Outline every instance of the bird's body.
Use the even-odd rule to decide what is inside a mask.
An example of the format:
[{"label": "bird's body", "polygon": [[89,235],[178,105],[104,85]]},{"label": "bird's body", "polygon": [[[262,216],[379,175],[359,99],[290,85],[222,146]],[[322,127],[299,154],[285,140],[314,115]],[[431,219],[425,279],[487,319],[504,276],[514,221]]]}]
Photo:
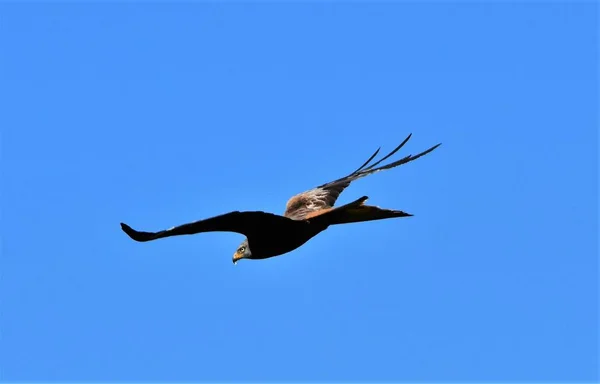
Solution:
[{"label": "bird's body", "polygon": [[280,215],[258,211],[236,211],[157,232],[143,232],[135,230],[121,222],[121,229],[134,240],[142,242],[178,235],[189,235],[203,232],[224,231],[244,234],[246,238],[238,248],[233,257],[234,263],[243,258],[250,259],[263,259],[281,255],[293,251],[332,225],[378,220],[390,218],[413,216],[405,212],[365,205],[366,195],[346,205],[334,207],[335,202],[344,189],[354,180],[378,171],[392,168],[414,160],[432,151],[440,145],[440,143],[415,156],[407,156],[395,162],[376,168],[376,166],[399,150],[410,139],[410,134],[394,151],[375,163],[367,166],[378,153],[379,149],[358,169],[349,175],[294,196],[287,202],[284,214]]},{"label": "bird's body", "polygon": [[290,252],[300,247],[313,237],[327,228],[325,226],[312,223],[308,221],[300,221],[288,219],[285,224],[280,223],[276,226],[270,227],[268,232],[262,231],[248,237],[248,246],[252,251],[252,258],[257,259],[262,259],[280,255]]}]

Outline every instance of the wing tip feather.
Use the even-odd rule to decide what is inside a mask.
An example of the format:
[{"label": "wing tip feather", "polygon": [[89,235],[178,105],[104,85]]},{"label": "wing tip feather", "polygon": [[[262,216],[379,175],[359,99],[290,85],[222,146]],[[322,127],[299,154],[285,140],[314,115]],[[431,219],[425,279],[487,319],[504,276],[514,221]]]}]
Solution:
[{"label": "wing tip feather", "polygon": [[128,225],[122,222],[120,224],[122,230],[132,239],[139,242],[147,241],[149,239],[146,239],[142,232],[137,231],[132,228]]}]

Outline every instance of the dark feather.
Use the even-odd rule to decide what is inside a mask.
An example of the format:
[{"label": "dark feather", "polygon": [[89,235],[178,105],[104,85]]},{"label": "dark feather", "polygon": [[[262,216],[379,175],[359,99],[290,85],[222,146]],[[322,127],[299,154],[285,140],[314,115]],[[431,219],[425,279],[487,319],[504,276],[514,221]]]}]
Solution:
[{"label": "dark feather", "polygon": [[138,231],[133,229],[125,223],[121,223],[122,230],[130,237],[134,240],[141,242],[149,241],[172,236],[185,235],[189,235],[206,232],[234,232],[250,237],[258,230],[266,230],[280,228],[290,223],[290,219],[282,216],[260,211],[235,211],[229,213],[181,225],[165,230],[154,232],[148,232]]}]

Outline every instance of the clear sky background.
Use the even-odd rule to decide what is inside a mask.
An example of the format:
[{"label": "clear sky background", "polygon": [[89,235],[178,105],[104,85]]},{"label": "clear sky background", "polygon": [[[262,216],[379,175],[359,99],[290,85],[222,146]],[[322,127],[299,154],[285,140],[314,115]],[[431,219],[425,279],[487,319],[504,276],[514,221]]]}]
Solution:
[{"label": "clear sky background", "polygon": [[[598,380],[598,6],[593,3],[310,3],[214,3],[146,4],[130,2],[99,4],[4,4],[0,6],[2,173],[2,214],[0,379],[4,381],[275,381],[461,381]],[[390,151],[412,131],[413,137],[398,156],[417,152],[442,141],[440,149],[408,165],[357,181],[340,197],[340,204],[368,194],[371,204],[408,211],[415,217],[331,228],[295,252],[265,261],[242,261],[233,267],[231,257],[243,236],[231,233],[216,233],[136,243],[119,230],[121,220],[141,230],[156,230],[234,210],[261,210],[282,213],[288,197],[354,170],[379,146]]]}]

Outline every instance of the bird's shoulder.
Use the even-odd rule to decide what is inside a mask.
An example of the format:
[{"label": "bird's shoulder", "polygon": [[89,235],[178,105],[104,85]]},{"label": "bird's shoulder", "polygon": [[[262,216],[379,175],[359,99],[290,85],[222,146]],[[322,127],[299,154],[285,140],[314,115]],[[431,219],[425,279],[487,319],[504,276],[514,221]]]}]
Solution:
[{"label": "bird's shoulder", "polygon": [[330,197],[328,191],[322,188],[318,187],[310,190],[299,193],[293,196],[287,201],[284,216],[287,217],[298,220],[306,219],[311,213],[322,209],[331,207]]}]

